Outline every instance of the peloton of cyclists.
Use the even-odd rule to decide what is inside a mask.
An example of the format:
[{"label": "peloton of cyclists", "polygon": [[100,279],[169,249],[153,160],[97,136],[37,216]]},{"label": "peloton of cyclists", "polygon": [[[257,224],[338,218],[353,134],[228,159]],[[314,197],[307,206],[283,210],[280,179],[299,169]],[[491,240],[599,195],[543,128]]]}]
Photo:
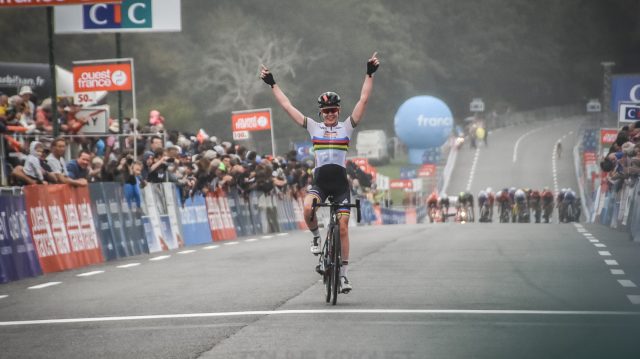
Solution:
[{"label": "peloton of cyclists", "polygon": [[[555,195],[547,186],[540,190],[529,188],[521,188],[511,187],[500,190],[494,194],[492,189],[489,187],[479,191],[477,197],[477,202],[479,210],[479,222],[486,223],[493,221],[493,208],[495,203],[498,211],[498,218],[500,223],[528,223],[534,221],[538,223],[550,223],[554,208],[558,209],[558,223],[578,222],[581,215],[581,200],[571,188],[563,188]],[[456,215],[456,221],[473,222],[474,218],[473,195],[467,191],[463,191],[457,196]],[[442,202],[445,198],[440,198],[438,202],[438,209],[443,210]],[[462,213],[465,218],[460,218]],[[446,215],[442,218],[446,221]]]}]

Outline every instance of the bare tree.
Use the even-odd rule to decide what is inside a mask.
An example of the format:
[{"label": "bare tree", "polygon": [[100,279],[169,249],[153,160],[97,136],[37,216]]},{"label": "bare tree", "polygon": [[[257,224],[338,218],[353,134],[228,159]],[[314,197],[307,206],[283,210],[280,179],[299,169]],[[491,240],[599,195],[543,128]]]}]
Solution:
[{"label": "bare tree", "polygon": [[301,40],[296,41],[289,38],[280,38],[262,33],[257,36],[241,30],[218,35],[207,51],[201,63],[202,68],[200,72],[207,75],[199,77],[196,83],[203,93],[212,95],[209,106],[206,110],[208,114],[219,112],[253,108],[255,95],[264,90],[264,85],[259,79],[259,64],[265,64],[280,76],[290,75],[295,77],[295,68],[305,63],[309,63],[311,59],[302,55],[301,50]]}]

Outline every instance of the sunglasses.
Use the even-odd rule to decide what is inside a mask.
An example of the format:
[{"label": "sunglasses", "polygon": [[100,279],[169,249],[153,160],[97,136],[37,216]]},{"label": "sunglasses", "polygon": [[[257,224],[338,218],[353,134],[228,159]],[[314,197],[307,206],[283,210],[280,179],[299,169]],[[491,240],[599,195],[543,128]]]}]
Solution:
[{"label": "sunglasses", "polygon": [[324,114],[330,114],[337,113],[339,110],[339,108],[325,108],[320,110]]}]

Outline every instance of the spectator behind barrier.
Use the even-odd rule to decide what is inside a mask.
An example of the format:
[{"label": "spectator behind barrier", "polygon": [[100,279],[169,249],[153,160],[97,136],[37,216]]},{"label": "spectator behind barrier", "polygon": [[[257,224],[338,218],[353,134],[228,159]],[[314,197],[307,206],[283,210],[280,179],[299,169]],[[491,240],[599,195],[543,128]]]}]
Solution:
[{"label": "spectator behind barrier", "polygon": [[89,172],[89,167],[91,160],[91,153],[85,149],[81,150],[76,159],[72,160],[67,164],[67,168],[68,174],[71,179],[83,179],[88,182]]}]

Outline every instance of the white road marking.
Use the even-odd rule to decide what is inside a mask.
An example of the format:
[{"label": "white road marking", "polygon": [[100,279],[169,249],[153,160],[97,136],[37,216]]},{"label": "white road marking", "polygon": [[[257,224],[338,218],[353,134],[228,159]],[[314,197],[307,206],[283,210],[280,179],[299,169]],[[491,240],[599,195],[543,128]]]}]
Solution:
[{"label": "white road marking", "polygon": [[472,163],[469,175],[469,179],[467,184],[466,191],[470,191],[478,160],[480,152],[480,148],[478,147],[477,146],[474,156],[473,163]]},{"label": "white road marking", "polygon": [[[559,192],[559,189],[557,177],[557,143],[559,143],[565,138],[566,134],[565,134],[554,143],[552,153],[552,166],[553,178],[554,190],[556,194]],[[583,228],[580,224],[575,224],[576,228]]]},{"label": "white road marking", "polygon": [[286,236],[290,234],[288,233],[284,232],[286,233],[280,233],[276,235],[278,236]]},{"label": "white road marking", "polygon": [[575,227],[579,228],[583,228],[583,226],[579,223],[575,223],[575,222],[573,223]]},{"label": "white road marking", "polygon": [[3,299],[8,297],[8,295],[0,295],[0,299]]},{"label": "white road marking", "polygon": [[633,288],[637,287],[635,283],[630,280],[618,280],[619,284],[626,288]]},{"label": "white road marking", "polygon": [[625,274],[624,270],[620,269],[611,269],[611,274],[616,275],[623,275]]},{"label": "white road marking", "polygon": [[174,314],[135,316],[97,317],[58,319],[11,321],[0,322],[0,326],[13,326],[47,324],[61,324],[76,323],[122,321],[147,320],[191,318],[220,317],[257,316],[284,315],[299,315],[334,314],[339,315],[350,314],[369,315],[374,314],[389,315],[393,314],[400,315],[440,315],[444,314],[451,315],[460,315],[464,316],[473,315],[540,315],[563,316],[640,316],[640,311],[590,311],[516,310],[458,310],[446,309],[442,310],[436,309],[423,310],[417,309],[320,309],[316,310],[287,310],[265,311],[225,312]]},{"label": "white road marking", "polygon": [[263,239],[269,239],[274,237],[271,235],[266,235],[261,237]]},{"label": "white road marking", "polygon": [[151,261],[158,261],[166,259],[171,257],[171,255],[163,255],[155,257],[148,259]]},{"label": "white road marking", "polygon": [[577,228],[577,231],[581,233],[586,233],[587,231],[586,229],[582,228]]},{"label": "white road marking", "polygon": [[594,246],[600,248],[606,248],[607,246],[605,244],[599,243],[595,243]]},{"label": "white road marking", "polygon": [[133,267],[138,266],[141,264],[139,263],[130,263],[128,264],[117,266],[117,268],[121,268],[121,269]]},{"label": "white road marking", "polygon": [[640,295],[627,295],[628,298],[632,304],[636,305],[640,304]]},{"label": "white road marking", "polygon": [[97,271],[95,271],[87,272],[75,275],[78,277],[86,277],[95,275],[105,273],[105,271],[101,270]]},{"label": "white road marking", "polygon": [[618,264],[619,263],[615,260],[605,260],[605,263],[610,266],[617,266]]},{"label": "white road marking", "polygon": [[229,242],[223,244],[225,245],[229,245],[227,246],[232,245],[236,245],[240,243],[236,241],[232,241],[234,242]]},{"label": "white road marking", "polygon": [[61,284],[63,282],[49,282],[29,287],[27,288],[30,289],[40,289],[44,288]]},{"label": "white road marking", "polygon": [[596,239],[590,239],[589,241],[592,243],[597,243],[600,241]]},{"label": "white road marking", "polygon": [[611,253],[608,251],[599,251],[598,254],[602,256],[611,256]]},{"label": "white road marking", "polygon": [[525,137],[531,134],[544,128],[545,127],[541,127],[531,130],[519,137],[514,146],[513,159],[513,163],[516,163],[517,159],[517,155],[519,144]]},{"label": "white road marking", "polygon": [[204,250],[209,250],[214,249],[219,247],[219,245],[211,245],[203,247]]},{"label": "white road marking", "polygon": [[179,254],[188,254],[196,252],[195,250],[183,250],[185,251],[176,252]]},{"label": "white road marking", "polygon": [[245,240],[245,242],[254,242],[258,240],[258,238],[252,238]]}]

